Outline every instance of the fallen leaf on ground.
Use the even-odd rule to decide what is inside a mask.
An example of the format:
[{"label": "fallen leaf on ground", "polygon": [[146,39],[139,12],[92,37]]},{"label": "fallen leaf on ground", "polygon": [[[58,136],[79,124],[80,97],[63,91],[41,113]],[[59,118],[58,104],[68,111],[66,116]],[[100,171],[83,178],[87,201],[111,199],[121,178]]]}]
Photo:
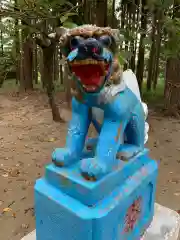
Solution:
[{"label": "fallen leaf on ground", "polygon": [[180,192],[177,192],[173,194],[176,196],[180,196]]},{"label": "fallen leaf on ground", "polygon": [[5,174],[0,175],[6,178],[9,176],[6,172]]},{"label": "fallen leaf on ground", "polygon": [[2,212],[3,212],[3,213],[12,211],[12,209],[8,207],[9,208],[4,208]]},{"label": "fallen leaf on ground", "polygon": [[21,226],[22,229],[28,229],[29,228],[29,224],[24,224],[24,222]]},{"label": "fallen leaf on ground", "polygon": [[24,212],[26,214],[29,212],[31,212],[31,215],[34,216],[34,208],[32,206],[31,208],[25,209]]},{"label": "fallen leaf on ground", "polygon": [[13,177],[17,177],[20,173],[19,169],[13,169],[10,171],[10,175]]},{"label": "fallen leaf on ground", "polygon": [[47,141],[50,142],[54,142],[55,140],[55,138],[51,138]]}]

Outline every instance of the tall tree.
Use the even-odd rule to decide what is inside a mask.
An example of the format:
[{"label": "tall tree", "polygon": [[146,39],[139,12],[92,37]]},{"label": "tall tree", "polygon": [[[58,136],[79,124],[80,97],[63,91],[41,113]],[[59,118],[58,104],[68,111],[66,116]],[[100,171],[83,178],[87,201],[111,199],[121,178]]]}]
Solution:
[{"label": "tall tree", "polygon": [[144,72],[144,67],[145,51],[144,40],[146,36],[147,26],[147,12],[148,14],[147,0],[142,0],[141,5],[141,33],[139,47],[139,52],[138,57],[137,68],[136,73],[140,90],[141,91],[142,91],[142,87]]},{"label": "tall tree", "polygon": [[155,2],[152,8],[152,22],[151,27],[152,25],[151,36],[151,47],[149,56],[148,67],[147,89],[147,91],[150,91],[153,84],[153,88],[155,91],[157,83],[159,72],[159,66],[160,54],[162,35],[162,30],[164,18],[164,6],[158,1],[159,2]]},{"label": "tall tree", "polygon": [[153,74],[155,65],[155,54],[154,54],[156,50],[155,33],[156,35],[156,11],[154,8],[154,11],[152,13],[152,21],[151,28],[152,26],[151,33],[151,46],[149,55],[148,66],[148,72],[147,83],[146,88],[147,86],[147,91],[150,91],[151,90]]},{"label": "tall tree", "polygon": [[37,37],[37,42],[42,49],[43,55],[43,74],[45,86],[47,93],[49,101],[50,106],[52,111],[53,120],[58,122],[62,120],[60,116],[58,108],[55,101],[54,92],[53,75],[53,67],[54,57],[56,49],[56,41],[48,39],[38,39]]},{"label": "tall tree", "polygon": [[[0,30],[0,35],[1,49],[1,56],[5,55],[4,54],[4,50],[3,37],[3,32],[1,28]],[[0,23],[1,21],[1,16],[0,18]]]},{"label": "tall tree", "polygon": [[107,26],[107,17],[108,1],[106,0],[96,0],[95,6],[96,5],[95,11],[96,11],[95,17],[95,21],[94,21],[96,25],[102,27]]},{"label": "tall tree", "polygon": [[114,0],[112,2],[112,9],[111,7],[112,11],[111,18],[112,16],[111,24],[112,28],[115,28],[116,26],[116,18],[115,14],[116,10],[115,7],[116,1]]},{"label": "tall tree", "polygon": [[179,45],[180,38],[178,34],[180,30],[179,24],[180,18],[180,0],[174,0],[173,17],[172,24],[169,28],[169,40],[167,44],[167,47],[170,52],[166,65],[166,80],[164,96],[165,96],[165,107],[167,111],[165,112],[169,115],[171,115],[179,117],[180,115],[180,80],[179,76],[180,68],[180,43]]}]

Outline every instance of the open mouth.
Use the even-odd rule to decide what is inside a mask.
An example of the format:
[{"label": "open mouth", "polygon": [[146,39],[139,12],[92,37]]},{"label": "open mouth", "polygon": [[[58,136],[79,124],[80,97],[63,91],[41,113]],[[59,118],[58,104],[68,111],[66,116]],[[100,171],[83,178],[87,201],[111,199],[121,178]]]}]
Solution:
[{"label": "open mouth", "polygon": [[104,84],[105,76],[108,74],[110,65],[108,62],[104,61],[99,61],[92,59],[88,59],[84,60],[75,60],[69,64],[73,73],[77,76],[83,88],[86,92],[95,92]]}]

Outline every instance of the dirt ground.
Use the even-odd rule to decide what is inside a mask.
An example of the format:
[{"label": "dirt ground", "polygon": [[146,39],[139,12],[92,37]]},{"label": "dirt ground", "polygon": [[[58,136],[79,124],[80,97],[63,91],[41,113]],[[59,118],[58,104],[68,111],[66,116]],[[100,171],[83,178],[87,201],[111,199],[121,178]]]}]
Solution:
[{"label": "dirt ground", "polygon": [[[48,105],[46,96],[42,94],[36,94],[18,97],[1,94],[0,97],[0,145],[1,149],[0,160],[0,240],[20,240],[22,236],[34,229],[33,188],[35,180],[43,174],[45,164],[51,161],[50,156],[53,148],[63,146],[65,141],[66,129],[66,124],[52,122],[51,112]],[[150,129],[148,146],[151,150],[151,156],[155,159],[160,160],[160,167],[157,191],[157,197],[156,201],[161,204],[167,206],[176,210],[180,210],[180,121],[164,118],[151,110],[149,117]]]}]

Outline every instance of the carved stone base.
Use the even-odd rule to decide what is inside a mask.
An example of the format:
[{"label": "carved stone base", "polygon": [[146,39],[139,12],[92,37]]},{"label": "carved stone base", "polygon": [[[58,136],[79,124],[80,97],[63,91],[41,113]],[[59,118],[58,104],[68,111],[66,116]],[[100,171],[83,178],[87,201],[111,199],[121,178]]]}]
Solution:
[{"label": "carved stone base", "polygon": [[[162,206],[158,204],[155,204],[155,213],[154,218],[152,223],[148,229],[145,233],[141,240],[178,240],[179,233],[180,227],[180,217],[178,213],[172,210]],[[36,232],[35,230],[29,234],[20,240],[36,240]]]}]

